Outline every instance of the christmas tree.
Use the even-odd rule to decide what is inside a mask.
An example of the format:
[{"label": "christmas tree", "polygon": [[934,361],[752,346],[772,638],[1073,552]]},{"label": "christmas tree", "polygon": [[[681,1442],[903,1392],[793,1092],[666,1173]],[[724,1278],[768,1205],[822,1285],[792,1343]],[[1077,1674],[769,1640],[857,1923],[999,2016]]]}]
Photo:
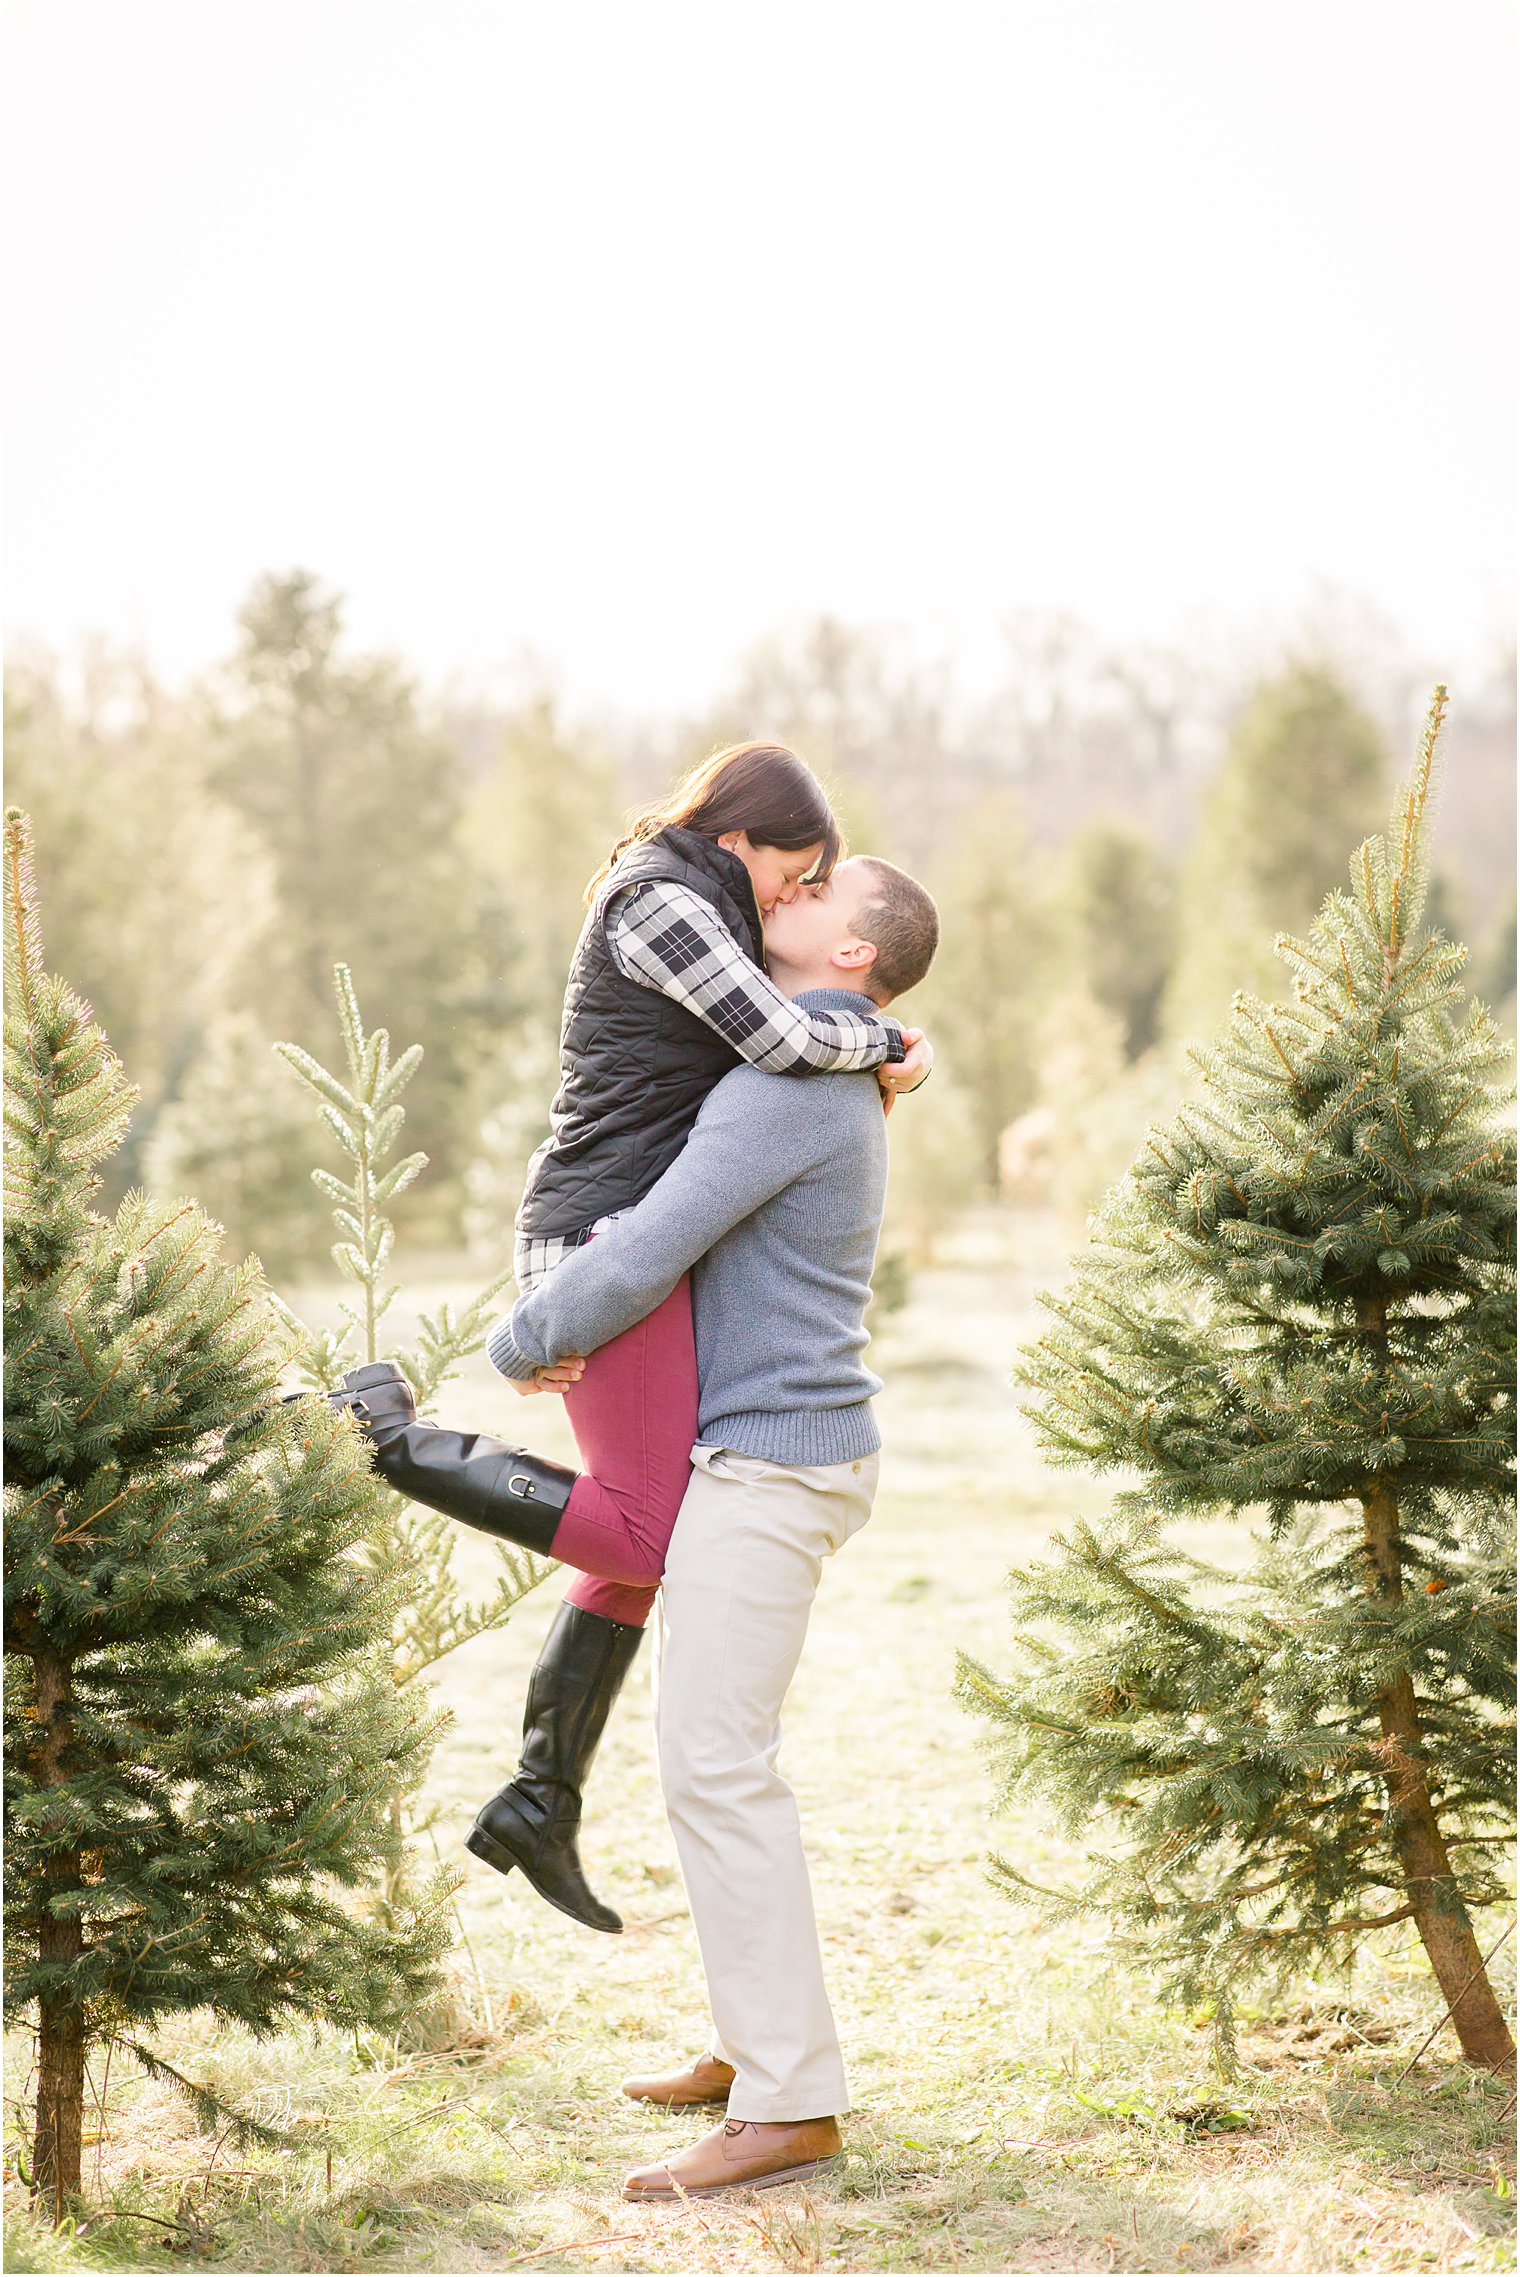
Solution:
[{"label": "christmas tree", "polygon": [[[346,1080],[290,1042],[274,1047],[313,1099],[349,1170],[346,1179],[318,1167],[310,1176],[332,1205],[338,1234],[330,1253],[353,1298],[339,1302],[343,1328],[313,1333],[282,1305],[299,1367],[312,1387],[330,1392],[349,1368],[381,1358],[383,1325],[400,1291],[387,1278],[395,1240],[394,1203],[428,1166],[426,1153],[398,1154],[406,1115],[400,1097],[423,1059],[423,1047],[413,1044],[392,1061],[387,1030],[366,1031],[349,969],[340,963],[334,971],[338,1016],[345,1049]],[[482,1597],[471,1597],[458,1580],[453,1561],[460,1530],[452,1520],[385,1487],[375,1478],[373,1516],[361,1551],[382,1572],[403,1571],[409,1585],[394,1601],[385,1648],[397,1693],[425,1699],[431,1672],[444,1657],[476,1636],[504,1625],[519,1602],[554,1570],[554,1562],[498,1543],[496,1585]],[[387,1335],[385,1353],[404,1368],[424,1416],[443,1383],[484,1341],[512,1273],[496,1276],[459,1312],[445,1300],[435,1315],[420,1314],[418,1338],[409,1346]],[[416,1777],[399,1776],[388,1807],[397,1835],[427,1833],[443,1814],[441,1805],[419,1807]],[[404,1857],[392,1875],[407,1872]]]},{"label": "christmas tree", "polygon": [[445,1937],[435,1903],[383,1919],[354,1901],[397,1847],[385,1805],[403,1768],[425,1758],[431,1731],[397,1699],[381,1650],[398,1577],[348,1554],[373,1522],[378,1494],[352,1430],[316,1400],[282,1407],[275,1393],[286,1344],[255,1265],[224,1266],[216,1227],[189,1202],[159,1209],[133,1193],[111,1221],[91,1209],[100,1165],[121,1142],[134,1096],[88,1006],[45,970],[26,818],[6,815],[6,1901],[7,2011],[35,2025],[39,2042],[33,2180],[59,2210],[78,2187],[86,2058],[93,2045],[121,2046],[161,2073],[151,2028],[192,2009],[265,2034],[291,2016],[389,2024],[431,1986]]},{"label": "christmas tree", "polygon": [[[1130,1475],[1106,1524],[1077,1524],[1048,1561],[1013,1576],[1021,1665],[1007,1682],[963,1660],[961,1695],[993,1720],[1005,1792],[1046,1796],[1092,1848],[1090,1874],[1074,1891],[1038,1891],[1006,1861],[993,1869],[1010,1895],[1112,1918],[1176,1998],[1214,2003],[1227,2058],[1235,1988],[1349,1954],[1370,1933],[1413,1922],[1470,2061],[1506,2069],[1515,2055],[1473,1916],[1506,1896],[1493,1862],[1511,1837],[1513,1805],[1514,1140],[1499,1085],[1508,1055],[1486,1011],[1462,994],[1463,950],[1421,926],[1434,762],[1446,691],[1436,690],[1414,774],[1387,837],[1367,841],[1303,941],[1278,940],[1295,985],[1287,1005],[1241,997],[1216,1048],[1197,1053],[1204,1094],[1148,1142],[1095,1221],[1067,1292],[1043,1301],[1053,1323],[1021,1367],[1037,1432],[1051,1461]],[[1244,1572],[1214,1570],[1167,1541],[1167,1521],[1223,1514],[1260,1518]]]}]

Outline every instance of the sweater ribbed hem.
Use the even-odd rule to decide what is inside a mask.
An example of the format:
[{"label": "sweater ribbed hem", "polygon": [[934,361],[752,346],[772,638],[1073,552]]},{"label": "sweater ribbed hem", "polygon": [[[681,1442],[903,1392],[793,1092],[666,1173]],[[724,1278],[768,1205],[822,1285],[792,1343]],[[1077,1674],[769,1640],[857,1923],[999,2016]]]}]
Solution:
[{"label": "sweater ribbed hem", "polygon": [[778,1465],[804,1468],[857,1460],[880,1449],[881,1442],[870,1400],[832,1409],[752,1412],[701,1418],[699,1442]]},{"label": "sweater ribbed hem", "polygon": [[502,1374],[514,1380],[526,1381],[531,1379],[541,1364],[525,1355],[517,1345],[511,1331],[511,1319],[509,1315],[494,1325],[487,1338],[486,1353],[491,1365]]}]

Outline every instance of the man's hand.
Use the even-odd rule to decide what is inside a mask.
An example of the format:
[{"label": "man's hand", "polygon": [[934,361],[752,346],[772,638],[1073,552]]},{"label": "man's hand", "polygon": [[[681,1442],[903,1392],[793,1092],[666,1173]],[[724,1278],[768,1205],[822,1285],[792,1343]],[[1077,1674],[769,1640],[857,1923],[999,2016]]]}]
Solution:
[{"label": "man's hand", "polygon": [[519,1394],[529,1396],[542,1392],[547,1392],[562,1395],[566,1388],[578,1381],[583,1374],[586,1362],[582,1355],[566,1355],[558,1363],[539,1369],[533,1378],[525,1380],[514,1378],[508,1379]]},{"label": "man's hand", "polygon": [[903,1027],[904,1039],[909,1048],[904,1060],[894,1063],[884,1063],[876,1070],[883,1097],[884,1113],[890,1113],[898,1093],[913,1091],[926,1079],[933,1066],[934,1058],[933,1050],[923,1030],[912,1027]]}]

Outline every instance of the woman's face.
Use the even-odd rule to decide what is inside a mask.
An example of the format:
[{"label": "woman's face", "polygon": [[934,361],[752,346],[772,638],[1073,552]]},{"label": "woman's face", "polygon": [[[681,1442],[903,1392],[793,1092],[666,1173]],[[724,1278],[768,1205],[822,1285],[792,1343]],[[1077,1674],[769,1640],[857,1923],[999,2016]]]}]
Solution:
[{"label": "woman's face", "polygon": [[724,833],[717,842],[737,855],[749,872],[762,918],[768,918],[774,906],[791,902],[795,897],[801,881],[822,856],[822,841],[807,848],[789,851],[768,846],[754,847],[745,831]]}]

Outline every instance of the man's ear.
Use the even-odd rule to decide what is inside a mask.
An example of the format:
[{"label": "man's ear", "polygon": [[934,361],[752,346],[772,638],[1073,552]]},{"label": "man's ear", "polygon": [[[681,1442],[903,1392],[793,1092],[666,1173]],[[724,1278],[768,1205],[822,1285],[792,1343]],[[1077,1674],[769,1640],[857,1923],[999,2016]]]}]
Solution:
[{"label": "man's ear", "polygon": [[844,943],[832,953],[831,962],[844,969],[856,973],[868,971],[877,960],[878,950],[875,943],[856,937]]}]

